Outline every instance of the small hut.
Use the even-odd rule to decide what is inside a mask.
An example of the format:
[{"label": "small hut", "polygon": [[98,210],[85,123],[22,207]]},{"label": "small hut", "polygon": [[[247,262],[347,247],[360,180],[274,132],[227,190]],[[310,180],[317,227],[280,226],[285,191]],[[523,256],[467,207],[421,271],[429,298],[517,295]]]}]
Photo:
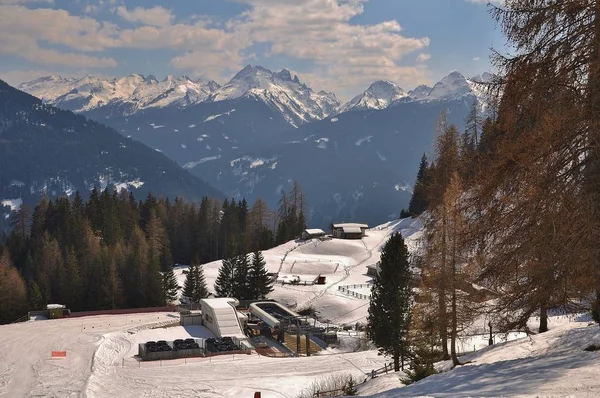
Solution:
[{"label": "small hut", "polygon": [[303,240],[307,240],[324,237],[325,236],[325,232],[323,230],[319,229],[306,229],[302,232],[301,236]]},{"label": "small hut", "polygon": [[366,235],[366,230],[370,227],[366,224],[356,223],[337,223],[330,226],[332,232],[332,236],[342,239],[360,239]]}]

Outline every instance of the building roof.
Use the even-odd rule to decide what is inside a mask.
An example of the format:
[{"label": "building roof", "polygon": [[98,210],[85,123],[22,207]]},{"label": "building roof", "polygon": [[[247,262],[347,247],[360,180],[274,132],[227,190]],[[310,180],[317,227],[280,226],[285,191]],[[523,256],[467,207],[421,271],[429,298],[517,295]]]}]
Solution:
[{"label": "building roof", "polygon": [[358,223],[335,223],[337,224],[333,224],[333,228],[354,227],[367,229],[370,227],[366,224]]},{"label": "building roof", "polygon": [[325,233],[323,230],[319,229],[305,229],[305,232],[310,235],[326,234]]},{"label": "building roof", "polygon": [[354,233],[362,234],[362,231],[360,227],[354,226],[343,226],[342,229],[344,233],[351,234],[356,234]]},{"label": "building roof", "polygon": [[233,298],[210,298],[208,299],[202,299],[201,302],[214,309],[230,309],[234,307],[239,303],[237,299]]}]

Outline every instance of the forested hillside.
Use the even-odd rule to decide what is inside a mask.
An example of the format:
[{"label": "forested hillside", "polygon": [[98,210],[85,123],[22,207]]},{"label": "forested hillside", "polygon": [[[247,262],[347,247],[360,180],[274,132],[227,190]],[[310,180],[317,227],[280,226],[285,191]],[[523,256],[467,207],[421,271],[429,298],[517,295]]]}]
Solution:
[{"label": "forested hillside", "polygon": [[165,305],[172,297],[173,264],[199,264],[271,248],[276,242],[294,239],[306,227],[298,200],[302,195],[298,185],[288,194],[284,192],[279,216],[273,213],[260,198],[251,207],[244,199],[239,201],[204,198],[199,205],[178,198],[173,201],[149,195],[139,203],[131,193],[92,189],[90,199],[85,202],[77,192],[72,199],[62,196],[53,201],[44,196],[32,212],[26,204],[10,219],[13,230],[4,243],[0,239],[0,322],[14,320],[28,310],[37,309],[48,303],[63,303],[73,311],[121,308],[134,308]]}]

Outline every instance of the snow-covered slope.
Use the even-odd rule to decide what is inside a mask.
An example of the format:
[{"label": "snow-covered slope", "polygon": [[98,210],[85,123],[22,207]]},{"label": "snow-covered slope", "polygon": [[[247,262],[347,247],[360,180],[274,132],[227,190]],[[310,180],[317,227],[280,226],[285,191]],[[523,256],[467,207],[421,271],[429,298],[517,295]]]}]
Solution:
[{"label": "snow-covered slope", "polygon": [[183,107],[204,101],[218,86],[215,82],[194,81],[185,76],[181,77],[167,76],[163,81],[159,81],[152,75],[146,77],[138,74],[133,74],[121,78],[108,80],[90,76],[79,78],[65,78],[58,76],[45,77],[21,84],[18,88],[56,106],[78,112],[82,112],[106,106],[115,106],[122,110],[122,114],[127,115],[146,108],[172,106]]},{"label": "snow-covered slope", "polygon": [[395,101],[408,96],[408,94],[401,88],[394,83],[389,81],[376,81],[364,92],[354,98],[349,102],[340,107],[337,113],[341,113],[352,110],[367,109],[383,109],[389,106]]},{"label": "snow-covered slope", "polygon": [[[419,247],[423,225],[420,219],[407,218],[393,221],[371,228],[362,240],[333,239],[328,241],[313,240],[309,241],[292,241],[263,252],[268,272],[279,273],[278,281],[287,281],[295,278],[309,282],[315,279],[319,274],[326,277],[326,284],[301,286],[277,283],[269,297],[292,307],[300,309],[312,306],[317,312],[321,320],[327,320],[336,325],[365,323],[368,310],[371,277],[366,274],[368,265],[374,265],[380,260],[381,250],[391,235],[396,232],[401,232],[410,251],[415,252]],[[222,260],[203,264],[204,275],[209,289],[212,293]],[[183,287],[188,266],[175,267],[179,285]],[[352,297],[351,292],[363,294],[362,298]]]},{"label": "snow-covered slope", "polygon": [[600,395],[600,381],[597,377],[600,371],[599,352],[590,352],[583,350],[592,344],[600,346],[600,330],[596,323],[589,326],[586,314],[574,315],[555,316],[550,318],[550,331],[545,333],[494,345],[461,357],[464,364],[448,372],[449,363],[439,364],[438,368],[445,372],[424,379],[410,386],[402,387],[397,375],[382,376],[382,380],[375,380],[360,387],[359,395],[381,398],[426,396],[431,397],[564,397],[596,397]]}]

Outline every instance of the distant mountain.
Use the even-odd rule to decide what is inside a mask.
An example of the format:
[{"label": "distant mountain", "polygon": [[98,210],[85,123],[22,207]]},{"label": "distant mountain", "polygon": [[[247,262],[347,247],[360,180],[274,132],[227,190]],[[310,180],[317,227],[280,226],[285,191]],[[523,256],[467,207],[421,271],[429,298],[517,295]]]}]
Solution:
[{"label": "distant mountain", "polygon": [[185,76],[181,77],[168,76],[165,80],[159,82],[154,76],[145,77],[137,73],[117,79],[101,79],[91,76],[80,78],[64,78],[57,76],[49,76],[20,84],[19,88],[53,105],[77,112],[101,111],[105,116],[129,116],[143,110],[170,107],[183,108],[207,102],[218,102],[242,99],[259,100],[279,112],[287,122],[294,126],[321,119],[335,111],[342,104],[333,94],[322,91],[316,93],[285,69],[279,72],[273,72],[262,67],[248,65],[223,86],[211,81],[194,81]]},{"label": "distant mountain", "polygon": [[117,79],[106,80],[90,76],[79,78],[63,78],[59,76],[53,76],[45,77],[21,84],[18,88],[35,96],[55,106],[77,112],[84,112],[100,108],[112,108],[112,114],[119,115],[130,115],[140,110],[151,108],[160,108],[169,106],[184,107],[206,100],[213,91],[219,87],[216,82],[193,81],[185,76],[176,78],[170,75],[160,82],[153,76],[145,77],[137,73]]},{"label": "distant mountain", "polygon": [[355,110],[278,133],[278,140],[241,152],[188,165],[191,171],[225,192],[252,200],[258,197],[266,199],[271,206],[277,206],[281,189],[289,190],[292,181],[298,181],[305,191],[310,214],[310,222],[324,228],[332,221],[359,220],[374,224],[399,214],[401,208],[408,205],[420,159],[423,153],[431,155],[432,145],[434,141],[436,120],[443,108],[449,109],[450,121],[461,128],[473,102],[465,98],[448,101],[425,101],[400,103],[382,110]]},{"label": "distant mountain", "polygon": [[51,196],[70,195],[77,190],[85,194],[95,186],[102,189],[108,186],[132,191],[141,198],[151,191],[155,194],[167,197],[182,196],[189,200],[200,200],[203,196],[224,197],[221,192],[190,174],[164,155],[138,142],[125,138],[112,129],[79,115],[45,104],[41,100],[14,88],[0,80],[0,215],[7,215],[10,208],[15,209],[21,203],[33,203],[44,193]]},{"label": "distant mountain", "polygon": [[[131,95],[127,100],[104,101],[81,112],[86,116],[111,126],[123,135],[142,142],[168,156],[182,166],[227,194],[252,200],[261,196],[272,206],[276,206],[282,189],[292,180],[298,180],[307,192],[313,222],[354,218],[375,223],[383,222],[407,205],[421,155],[432,150],[434,126],[441,109],[448,108],[453,122],[461,127],[474,101],[483,101],[484,89],[476,82],[489,80],[489,74],[468,79],[454,71],[432,87],[421,86],[407,92],[391,82],[377,81],[364,92],[342,106],[334,94],[313,91],[288,71],[273,72],[259,66],[247,66],[223,86],[213,83],[204,84],[206,96],[197,101],[167,102],[133,100]],[[76,93],[73,87],[51,88],[56,79],[49,77],[47,85],[42,78],[22,85],[29,90],[34,90],[48,102],[67,107],[65,100]],[[136,75],[128,80],[141,86],[131,92],[149,92],[147,81],[156,79]],[[88,93],[82,88],[77,88],[77,93]]]},{"label": "distant mountain", "polygon": [[255,98],[278,110],[291,125],[296,126],[309,122],[322,119],[332,113],[341,103],[333,94],[322,91],[316,93],[285,69],[279,72],[273,72],[260,66],[254,66],[248,65],[238,73],[225,85],[219,88],[207,100],[214,102],[232,100],[242,98]]},{"label": "distant mountain", "polygon": [[338,109],[337,113],[341,113],[352,110],[373,109],[384,109],[391,105],[394,102],[409,95],[406,92],[395,84],[388,81],[377,81],[372,84],[365,92],[355,97],[349,102],[345,104]]}]

